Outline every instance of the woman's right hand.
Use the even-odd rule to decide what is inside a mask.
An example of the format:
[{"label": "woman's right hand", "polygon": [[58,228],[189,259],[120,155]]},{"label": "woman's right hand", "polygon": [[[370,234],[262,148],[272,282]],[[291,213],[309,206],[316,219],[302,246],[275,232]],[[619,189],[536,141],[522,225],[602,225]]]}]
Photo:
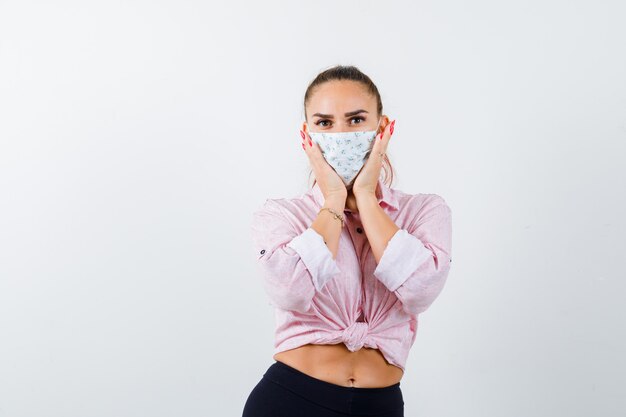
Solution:
[{"label": "woman's right hand", "polygon": [[306,132],[299,130],[302,137],[302,146],[308,158],[318,184],[324,196],[325,200],[333,199],[337,199],[345,203],[347,196],[347,189],[343,181],[337,172],[328,163],[324,157],[318,144],[312,141],[308,133],[308,127]]}]

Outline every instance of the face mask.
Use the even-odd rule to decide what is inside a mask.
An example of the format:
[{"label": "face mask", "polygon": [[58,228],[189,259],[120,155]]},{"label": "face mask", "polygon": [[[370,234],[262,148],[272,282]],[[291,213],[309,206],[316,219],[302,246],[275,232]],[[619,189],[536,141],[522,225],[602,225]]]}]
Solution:
[{"label": "face mask", "polygon": [[347,187],[356,177],[365,163],[373,146],[373,141],[376,136],[377,130],[381,120],[380,118],[376,130],[343,132],[309,132],[309,135],[314,143],[319,145],[324,157],[329,164],[338,174],[342,179]]}]

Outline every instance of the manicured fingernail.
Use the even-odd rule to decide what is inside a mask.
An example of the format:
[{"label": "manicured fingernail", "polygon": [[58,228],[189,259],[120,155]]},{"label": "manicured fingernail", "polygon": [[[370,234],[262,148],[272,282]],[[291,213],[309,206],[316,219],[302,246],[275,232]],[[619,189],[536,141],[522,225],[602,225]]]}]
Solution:
[{"label": "manicured fingernail", "polygon": [[391,123],[390,128],[390,134],[393,134],[395,122],[395,120]]},{"label": "manicured fingernail", "polygon": [[305,147],[303,143],[302,144],[302,149],[305,150]]},{"label": "manicured fingernail", "polygon": [[302,139],[305,139],[305,135],[303,131],[301,130],[300,129],[300,133],[302,137]]},{"label": "manicured fingernail", "polygon": [[310,146],[312,146],[312,142],[310,139],[309,142]]}]

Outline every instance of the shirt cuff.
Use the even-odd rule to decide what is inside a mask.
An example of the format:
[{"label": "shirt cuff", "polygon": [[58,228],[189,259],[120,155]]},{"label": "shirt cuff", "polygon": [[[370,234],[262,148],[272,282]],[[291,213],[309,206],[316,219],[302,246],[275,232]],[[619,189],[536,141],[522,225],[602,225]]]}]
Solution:
[{"label": "shirt cuff", "polygon": [[324,242],[323,236],[316,232],[313,228],[309,227],[302,233],[294,238],[286,245],[296,251],[302,260],[307,269],[311,274],[313,283],[317,291],[321,291],[327,282],[340,272],[336,262],[332,257],[332,254]]},{"label": "shirt cuff", "polygon": [[381,281],[386,286],[388,290],[393,292],[399,287],[428,259],[434,254],[416,237],[404,229],[399,229],[392,237],[389,241],[377,266],[373,273],[375,277]]}]

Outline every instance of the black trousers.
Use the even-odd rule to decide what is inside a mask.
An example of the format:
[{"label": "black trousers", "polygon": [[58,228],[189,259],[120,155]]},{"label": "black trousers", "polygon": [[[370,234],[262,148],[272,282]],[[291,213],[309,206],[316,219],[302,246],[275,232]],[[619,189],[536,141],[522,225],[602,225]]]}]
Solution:
[{"label": "black trousers", "polygon": [[347,387],[327,382],[310,376],[280,361],[275,361],[266,371],[258,383],[251,392],[244,406],[242,417],[335,417],[358,416],[383,417],[404,417],[404,402],[399,382],[391,386],[376,388]]}]

